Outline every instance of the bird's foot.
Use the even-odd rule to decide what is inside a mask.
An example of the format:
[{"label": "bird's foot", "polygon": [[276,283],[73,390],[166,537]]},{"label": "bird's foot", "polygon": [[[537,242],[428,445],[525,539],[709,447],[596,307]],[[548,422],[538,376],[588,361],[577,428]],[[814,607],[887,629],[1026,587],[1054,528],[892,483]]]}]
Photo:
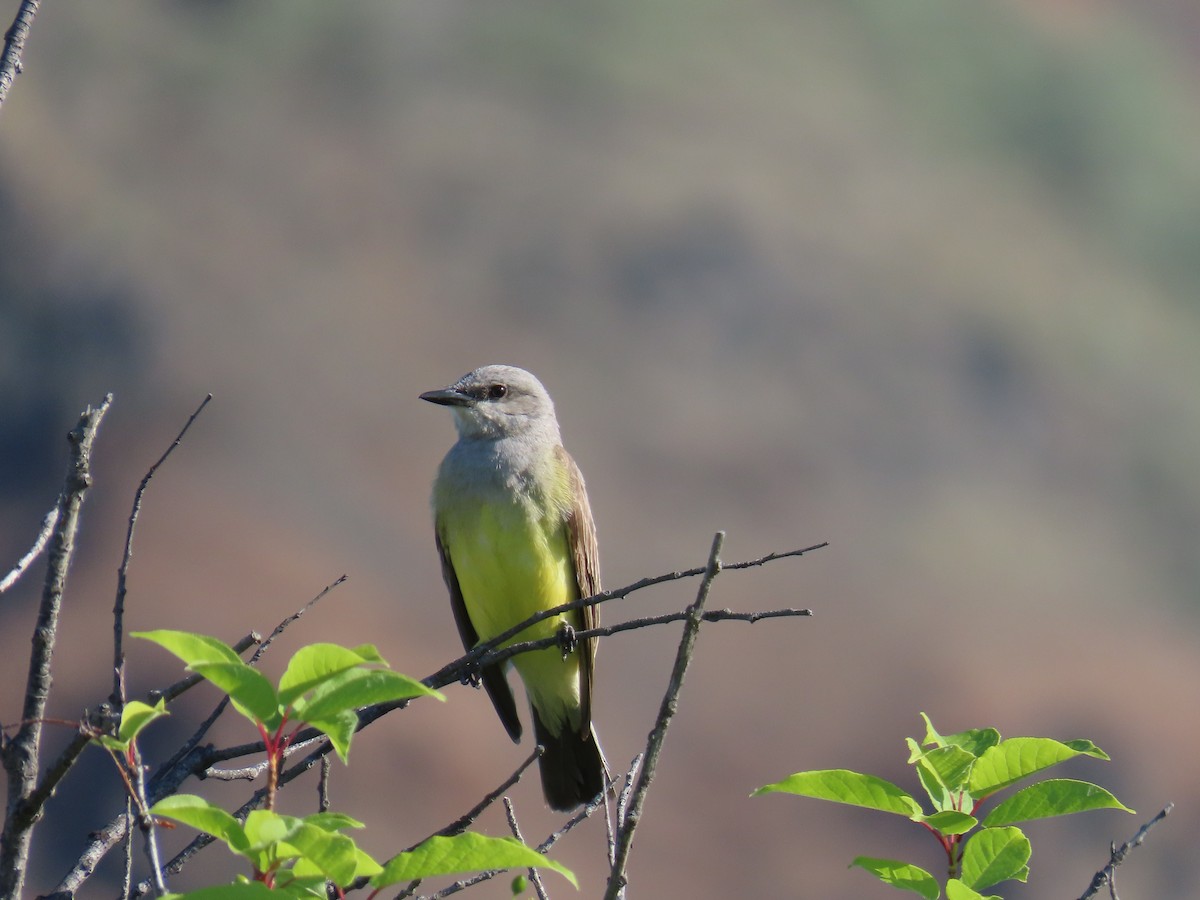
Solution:
[{"label": "bird's foot", "polygon": [[564,660],[574,651],[578,643],[574,627],[567,623],[563,623],[557,634],[558,643]]},{"label": "bird's foot", "polygon": [[460,680],[461,684],[478,689],[482,685],[481,668],[476,662],[469,662]]}]

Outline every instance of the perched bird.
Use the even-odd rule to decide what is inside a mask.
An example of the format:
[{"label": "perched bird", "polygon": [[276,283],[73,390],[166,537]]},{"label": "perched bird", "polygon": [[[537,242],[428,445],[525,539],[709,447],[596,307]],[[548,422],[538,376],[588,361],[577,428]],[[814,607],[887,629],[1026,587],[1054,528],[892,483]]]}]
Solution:
[{"label": "perched bird", "polygon": [[[433,487],[432,502],[437,546],[459,633],[468,650],[541,611],[600,592],[596,534],[582,475],[562,443],[552,400],[541,383],[529,372],[512,366],[488,365],[472,371],[447,388],[423,393],[420,398],[452,409],[459,438],[442,461]],[[522,678],[531,707],[535,738],[546,749],[539,764],[544,793],[550,807],[565,812],[596,797],[603,789],[604,765],[590,720],[596,638],[577,641],[567,654],[557,646],[518,655],[510,660]],[[523,731],[505,670],[495,664],[481,670],[482,681],[509,736],[518,742]],[[519,633],[508,644],[559,635],[564,626],[582,630],[598,625],[598,609],[594,606],[545,619]]]}]

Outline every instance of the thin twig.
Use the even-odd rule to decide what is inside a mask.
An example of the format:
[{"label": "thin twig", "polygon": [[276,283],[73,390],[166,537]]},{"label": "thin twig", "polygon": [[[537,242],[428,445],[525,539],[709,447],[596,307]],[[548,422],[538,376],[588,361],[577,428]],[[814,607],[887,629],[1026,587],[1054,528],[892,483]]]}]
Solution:
[{"label": "thin twig", "polygon": [[625,895],[628,862],[634,834],[640,821],[648,789],[656,773],[657,763],[666,734],[677,707],[678,698],[694,650],[696,638],[711,587],[722,567],[720,556],[725,534],[719,531],[715,534],[704,576],[695,601],[689,608],[689,614],[680,643],[667,690],[663,696],[658,716],[648,738],[645,757],[625,815],[618,823],[616,859],[613,864],[605,893],[605,900],[614,900]]},{"label": "thin twig", "polygon": [[0,593],[3,593],[16,583],[42,552],[52,533],[58,518],[59,510],[58,503],[46,514],[40,531],[31,549],[21,558],[10,572],[0,582]]},{"label": "thin twig", "polygon": [[90,742],[90,735],[81,729],[74,736],[51,765],[47,767],[39,783],[29,798],[30,806],[41,808],[54,792],[58,784],[75,763],[76,760]]},{"label": "thin twig", "polygon": [[[348,579],[344,574],[324,588],[300,609],[282,620],[265,640],[254,631],[234,647],[239,654],[252,643],[258,643],[258,647],[246,664],[253,665],[257,664],[277,637],[334,589]],[[170,768],[197,746],[230,703],[228,696],[224,696],[198,729],[168,761],[159,768],[159,772]],[[193,679],[202,680],[201,676],[193,674],[168,690],[188,683],[175,694],[190,687]],[[247,753],[265,751],[265,745],[261,741],[248,745]],[[221,760],[235,757],[214,757],[209,760],[208,765]],[[315,730],[309,730],[308,734],[300,736],[302,740],[315,734]],[[301,742],[293,741],[293,748]]]},{"label": "thin twig", "polygon": [[[514,837],[523,844],[525,843],[515,812],[514,806],[510,798],[506,796],[503,801],[507,821]],[[533,886],[539,900],[549,900],[544,883],[537,868],[531,866],[528,870],[530,882]]]},{"label": "thin twig", "polygon": [[301,608],[287,617],[279,623],[267,638],[261,642],[259,647],[248,661],[248,665],[254,665],[261,659],[275,639],[281,635],[288,627],[300,618],[333,590],[348,580],[348,574],[343,574],[327,585]]},{"label": "thin twig", "polygon": [[123,842],[123,865],[121,898],[129,898],[131,890],[134,852],[133,845],[133,831],[128,823],[132,822],[133,812],[133,796],[126,795],[125,802],[126,834]]},{"label": "thin twig", "polygon": [[[617,799],[616,821],[621,824],[625,820],[630,796],[645,753],[642,751],[637,754],[631,762],[630,766],[624,778],[622,788]],[[610,835],[609,839],[608,856],[610,867],[615,863],[615,853],[616,849],[614,837]]]},{"label": "thin twig", "polygon": [[43,719],[51,684],[51,669],[59,616],[78,527],[81,507],[91,483],[90,458],[94,438],[112,400],[110,393],[97,408],[87,407],[68,437],[71,448],[71,458],[60,501],[57,522],[49,547],[47,572],[37,621],[33,635],[21,725],[16,735],[0,751],[8,777],[8,805],[3,831],[0,835],[0,897],[13,900],[21,895],[33,828],[41,813],[41,807],[34,807],[28,802],[36,789],[39,773],[39,753]]},{"label": "thin twig", "polygon": [[1078,900],[1088,900],[1093,897],[1107,884],[1112,885],[1115,881],[1115,869],[1122,863],[1129,852],[1143,843],[1152,828],[1169,815],[1173,808],[1174,803],[1168,803],[1163,809],[1141,827],[1134,836],[1120,847],[1114,850],[1110,848],[1110,861],[1105,867],[1096,873],[1089,887]]},{"label": "thin twig", "polygon": [[[525,772],[543,754],[543,748],[539,745],[505,780],[465,814],[402,852],[409,852],[432,837],[447,837],[462,833],[475,821],[482,812],[499,798],[510,788],[518,782]],[[415,879],[395,899],[411,897],[422,882],[422,879]],[[367,879],[363,878],[356,881],[350,888],[359,889],[366,885]]]},{"label": "thin twig", "polygon": [[[591,801],[535,848],[537,852],[545,854],[556,842],[604,806],[604,793]],[[508,870],[487,870],[460,880],[428,896],[425,900],[439,900],[462,891],[484,881],[493,879]],[[412,895],[407,893],[403,893],[396,898],[396,900]]]},{"label": "thin twig", "polygon": [[535,848],[537,852],[545,854],[560,840],[580,824],[605,806],[605,798],[609,790],[614,786],[611,781],[607,786],[604,793],[595,798],[573,815],[562,825],[550,834]]},{"label": "thin twig", "polygon": [[[462,680],[462,672],[467,669],[493,663],[508,658],[501,650],[498,656],[491,655],[496,648],[533,625],[566,612],[623,598],[639,590],[665,583],[706,575],[707,568],[701,567],[646,578],[617,589],[609,590],[541,611],[486,641],[482,641],[463,657],[447,665],[423,681],[428,686],[440,686]],[[828,546],[828,542],[822,542],[802,549],[771,553],[755,559],[724,565],[724,570],[737,570],[762,566],[777,560],[801,556]],[[578,632],[576,636],[591,635],[592,631]]]},{"label": "thin twig", "polygon": [[14,21],[5,34],[4,50],[0,58],[0,106],[2,106],[16,78],[22,71],[22,55],[27,37],[38,8],[40,0],[22,0]]},{"label": "thin twig", "polygon": [[136,792],[134,798],[139,826],[144,836],[146,854],[150,867],[154,886],[155,896],[160,897],[167,892],[157,841],[154,818],[149,811],[150,805],[147,801],[145,770],[136,741],[131,742],[133,769],[132,786]]},{"label": "thin twig", "polygon": [[127,574],[132,555],[134,533],[144,494],[150,481],[159,468],[180,444],[185,434],[212,398],[210,392],[191,415],[174,440],[147,472],[136,490],[128,522],[122,560],[118,570],[117,592],[113,611],[114,615],[113,690],[109,700],[118,714],[124,708],[124,688],[125,658],[123,648],[123,621],[127,584]]},{"label": "thin twig", "polygon": [[543,749],[539,744],[534,749],[503,782],[490,792],[478,803],[465,814],[430,836],[452,836],[464,832],[483,812],[487,808],[518,782],[524,774],[543,754]]},{"label": "thin twig", "polygon": [[331,758],[327,755],[321,758],[321,764],[320,775],[318,781],[318,812],[328,812],[331,806],[329,788],[332,764]]}]

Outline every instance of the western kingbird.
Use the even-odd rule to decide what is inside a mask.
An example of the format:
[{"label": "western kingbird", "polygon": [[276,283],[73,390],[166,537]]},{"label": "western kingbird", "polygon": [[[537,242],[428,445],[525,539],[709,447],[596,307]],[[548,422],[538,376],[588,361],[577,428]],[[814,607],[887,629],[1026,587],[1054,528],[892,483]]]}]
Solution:
[{"label": "western kingbird", "polygon": [[[420,394],[421,399],[450,407],[459,437],[441,463],[432,493],[436,541],[458,631],[468,651],[536,613],[601,591],[595,530],[582,474],[562,444],[553,404],[543,385],[529,372],[512,366],[492,365],[475,369],[447,388]],[[590,721],[596,638],[580,641],[566,656],[558,646],[521,654],[512,659],[529,697],[536,740],[546,749],[539,763],[544,793],[550,807],[565,812],[596,797],[602,790],[604,766]],[[482,681],[503,724],[515,743],[523,730],[504,669],[494,664],[481,670]],[[585,630],[598,625],[598,609],[594,606],[543,620],[518,634],[509,643],[555,636],[564,625]]]}]

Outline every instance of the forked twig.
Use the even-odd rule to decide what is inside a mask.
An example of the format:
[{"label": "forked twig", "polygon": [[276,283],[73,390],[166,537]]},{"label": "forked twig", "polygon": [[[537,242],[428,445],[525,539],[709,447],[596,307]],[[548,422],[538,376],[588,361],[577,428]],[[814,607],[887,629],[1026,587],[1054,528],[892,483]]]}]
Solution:
[{"label": "forked twig", "polygon": [[125,660],[123,648],[123,621],[125,601],[127,590],[127,574],[132,555],[134,533],[144,495],[150,481],[163,463],[180,444],[185,434],[212,398],[209,392],[204,399],[188,419],[174,440],[147,472],[137,488],[128,522],[122,560],[118,570],[117,592],[113,612],[114,651],[113,656],[113,689],[109,699],[118,715],[124,706],[124,682]]},{"label": "forked twig", "polygon": [[1078,900],[1088,900],[1096,895],[1103,886],[1113,884],[1115,876],[1115,869],[1122,863],[1130,851],[1142,844],[1153,827],[1163,820],[1172,811],[1174,804],[1169,802],[1163,809],[1141,827],[1134,836],[1120,847],[1110,851],[1110,861],[1105,867],[1096,873],[1089,887]]}]

